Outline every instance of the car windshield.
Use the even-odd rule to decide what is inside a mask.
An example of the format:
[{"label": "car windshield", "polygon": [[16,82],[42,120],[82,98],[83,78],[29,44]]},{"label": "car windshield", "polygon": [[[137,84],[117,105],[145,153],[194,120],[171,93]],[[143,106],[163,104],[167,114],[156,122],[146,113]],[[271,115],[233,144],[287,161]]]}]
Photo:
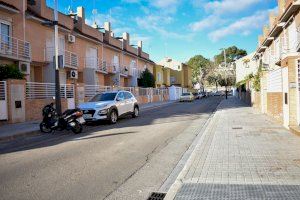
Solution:
[{"label": "car windshield", "polygon": [[104,101],[112,101],[114,100],[117,93],[100,93],[102,94],[98,94],[93,97],[89,102],[93,102]]},{"label": "car windshield", "polygon": [[182,93],[182,96],[190,96],[190,93]]}]

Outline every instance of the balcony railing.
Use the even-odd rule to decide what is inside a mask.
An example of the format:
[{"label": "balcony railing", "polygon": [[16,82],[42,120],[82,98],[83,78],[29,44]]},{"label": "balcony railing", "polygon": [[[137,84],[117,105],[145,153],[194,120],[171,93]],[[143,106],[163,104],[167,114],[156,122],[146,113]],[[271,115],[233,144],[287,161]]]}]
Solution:
[{"label": "balcony railing", "polygon": [[[64,65],[65,67],[76,68],[78,67],[78,57],[76,53],[65,50],[63,50],[59,49],[58,53],[59,55],[63,55]],[[55,51],[54,47],[46,47],[45,50],[45,61],[49,62],[53,62],[54,54],[55,56]]]},{"label": "balcony railing", "polygon": [[107,72],[110,73],[117,73],[119,70],[119,64],[117,63],[111,63],[103,61],[106,63]]},{"label": "balcony railing", "polygon": [[92,57],[86,57],[85,60],[85,67],[88,68],[93,68],[97,71],[107,73],[107,69],[106,62],[103,62],[101,59]]},{"label": "balcony railing", "polygon": [[27,61],[31,61],[31,50],[30,43],[16,38],[1,34],[0,35],[0,55],[1,57],[5,57],[17,60]]},{"label": "balcony railing", "polygon": [[120,74],[124,76],[128,76],[129,74],[129,67],[125,66],[121,66],[119,67],[120,73]]}]

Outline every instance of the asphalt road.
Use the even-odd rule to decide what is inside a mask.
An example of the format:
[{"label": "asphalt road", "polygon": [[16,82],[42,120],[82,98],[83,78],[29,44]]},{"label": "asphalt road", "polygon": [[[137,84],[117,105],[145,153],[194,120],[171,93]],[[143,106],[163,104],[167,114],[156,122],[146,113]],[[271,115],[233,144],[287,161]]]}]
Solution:
[{"label": "asphalt road", "polygon": [[146,199],[150,192],[159,190],[198,133],[201,128],[215,109],[221,100],[221,97],[211,97],[207,99],[199,100],[189,103],[176,103],[153,109],[142,111],[141,116],[136,119],[127,118],[121,120],[115,125],[95,125],[86,127],[84,134],[74,135],[70,133],[56,133],[52,135],[37,136],[4,143],[0,143],[0,199],[76,199]]}]

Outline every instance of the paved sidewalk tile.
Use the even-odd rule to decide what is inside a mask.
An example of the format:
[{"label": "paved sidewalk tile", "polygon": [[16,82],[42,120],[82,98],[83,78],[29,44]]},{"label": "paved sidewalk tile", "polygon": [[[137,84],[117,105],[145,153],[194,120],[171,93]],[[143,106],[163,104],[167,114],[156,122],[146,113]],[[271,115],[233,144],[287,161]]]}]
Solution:
[{"label": "paved sidewalk tile", "polygon": [[183,182],[183,186],[179,192],[178,197],[187,189],[186,186],[190,183],[192,188],[198,188],[193,184],[226,185],[232,184],[241,185],[300,185],[300,137],[291,133],[283,127],[274,123],[265,116],[254,111],[253,108],[248,107],[237,99],[231,98],[222,102],[213,118],[210,127],[203,136],[202,143],[197,146],[194,153],[194,159]]}]

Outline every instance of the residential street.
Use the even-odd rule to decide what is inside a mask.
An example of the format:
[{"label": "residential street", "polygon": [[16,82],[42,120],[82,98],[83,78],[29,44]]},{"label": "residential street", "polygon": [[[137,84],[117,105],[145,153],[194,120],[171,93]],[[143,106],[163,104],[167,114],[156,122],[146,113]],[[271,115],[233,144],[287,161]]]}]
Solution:
[{"label": "residential street", "polygon": [[54,135],[37,136],[11,142],[0,143],[0,180],[0,191],[1,199],[123,199],[145,199],[152,191],[157,191],[168,177],[213,111],[221,101],[222,97],[210,97],[210,98],[188,103],[174,103],[158,108],[149,109],[141,112],[141,116],[136,119],[122,119],[115,125],[88,126],[84,133],[79,135],[58,132]]}]

